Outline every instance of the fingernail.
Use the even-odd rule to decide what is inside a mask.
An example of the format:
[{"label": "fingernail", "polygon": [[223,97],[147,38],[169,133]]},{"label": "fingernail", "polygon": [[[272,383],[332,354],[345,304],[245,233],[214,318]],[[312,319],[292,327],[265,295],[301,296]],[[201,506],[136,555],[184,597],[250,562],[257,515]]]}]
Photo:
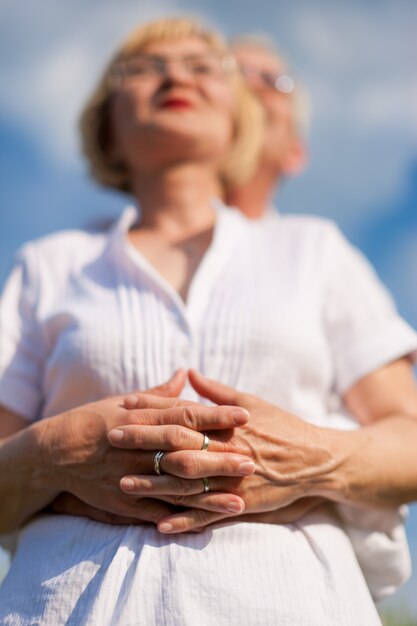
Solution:
[{"label": "fingernail", "polygon": [[114,442],[120,442],[124,437],[124,431],[119,429],[113,429],[109,434],[109,439]]},{"label": "fingernail", "polygon": [[238,469],[240,474],[243,475],[249,475],[253,473],[255,468],[254,462],[250,461],[246,461],[240,464]]},{"label": "fingernail", "polygon": [[121,487],[124,489],[128,490],[132,490],[135,486],[134,480],[129,478],[125,478],[121,480]]},{"label": "fingernail", "polygon": [[163,523],[159,525],[159,530],[162,532],[169,532],[173,530],[173,528],[172,524],[168,523]]},{"label": "fingernail", "polygon": [[227,511],[233,513],[238,513],[242,511],[243,510],[243,506],[242,503],[235,501],[233,501],[229,503],[227,507]]},{"label": "fingernail", "polygon": [[246,409],[240,408],[239,409],[235,409],[232,413],[232,417],[235,424],[236,425],[240,425],[245,424],[248,420],[250,415],[248,411]]}]

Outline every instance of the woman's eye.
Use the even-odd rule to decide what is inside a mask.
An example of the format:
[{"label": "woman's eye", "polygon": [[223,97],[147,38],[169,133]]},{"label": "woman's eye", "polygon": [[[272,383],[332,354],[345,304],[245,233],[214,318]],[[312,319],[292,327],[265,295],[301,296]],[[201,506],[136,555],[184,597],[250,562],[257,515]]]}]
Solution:
[{"label": "woman's eye", "polygon": [[138,76],[147,75],[156,71],[150,64],[142,63],[131,63],[126,66],[126,76]]},{"label": "woman's eye", "polygon": [[193,64],[191,69],[194,74],[210,74],[213,72],[213,68],[210,64],[206,63],[198,62],[200,63]]},{"label": "woman's eye", "polygon": [[146,66],[141,65],[137,65],[132,67],[129,73],[132,75],[142,75],[146,74],[150,72],[150,68]]}]

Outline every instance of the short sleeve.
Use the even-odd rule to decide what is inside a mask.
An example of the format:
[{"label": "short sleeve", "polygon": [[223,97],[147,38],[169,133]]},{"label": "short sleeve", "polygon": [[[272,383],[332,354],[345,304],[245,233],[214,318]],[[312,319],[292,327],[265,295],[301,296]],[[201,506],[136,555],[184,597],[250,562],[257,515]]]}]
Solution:
[{"label": "short sleeve", "polygon": [[408,356],[415,360],[417,356],[417,334],[399,315],[391,296],[363,255],[348,242],[334,225],[329,225],[324,248],[324,277],[324,318],[325,332],[329,342],[335,370],[335,388],[341,394],[363,377],[375,370],[401,357]]},{"label": "short sleeve", "polygon": [[45,359],[45,347],[40,327],[36,317],[36,310],[38,295],[38,283],[35,253],[29,244],[20,250],[16,257],[16,261],[5,285],[0,301],[0,405],[12,410],[31,422],[36,419],[42,400],[42,383],[43,367]]}]

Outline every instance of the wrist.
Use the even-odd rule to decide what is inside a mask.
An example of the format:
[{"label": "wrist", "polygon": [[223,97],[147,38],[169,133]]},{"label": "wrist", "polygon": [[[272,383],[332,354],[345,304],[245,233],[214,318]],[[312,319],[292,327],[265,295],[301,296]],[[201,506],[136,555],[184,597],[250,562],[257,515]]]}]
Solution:
[{"label": "wrist", "polygon": [[311,494],[321,496],[331,501],[342,502],[348,502],[352,500],[352,493],[356,490],[360,489],[358,482],[360,478],[355,471],[357,464],[356,459],[360,457],[361,451],[366,444],[366,438],[361,430],[344,431],[328,428],[323,428],[323,439],[328,458],[321,479],[317,484],[317,489]]},{"label": "wrist", "polygon": [[59,470],[62,460],[61,455],[63,451],[59,434],[61,427],[61,415],[41,420],[30,427],[27,432],[28,442],[30,446],[30,452],[28,456],[32,481],[38,490],[47,492],[54,498],[65,489],[62,478],[62,474]]},{"label": "wrist", "polygon": [[43,424],[37,423],[23,429],[1,442],[0,449],[0,533],[7,533],[18,529],[32,516],[47,506],[60,492],[54,474],[53,462],[46,445],[46,429]]}]

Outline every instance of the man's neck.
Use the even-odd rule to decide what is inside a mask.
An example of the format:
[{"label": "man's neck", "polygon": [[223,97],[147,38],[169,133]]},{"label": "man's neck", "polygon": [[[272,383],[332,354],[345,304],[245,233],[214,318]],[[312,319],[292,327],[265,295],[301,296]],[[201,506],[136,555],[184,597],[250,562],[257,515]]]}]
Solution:
[{"label": "man's neck", "polygon": [[277,173],[264,166],[262,166],[249,181],[241,186],[230,194],[227,199],[227,203],[232,206],[236,206],[244,215],[250,219],[259,219],[263,217],[272,203],[273,197],[281,178]]}]

